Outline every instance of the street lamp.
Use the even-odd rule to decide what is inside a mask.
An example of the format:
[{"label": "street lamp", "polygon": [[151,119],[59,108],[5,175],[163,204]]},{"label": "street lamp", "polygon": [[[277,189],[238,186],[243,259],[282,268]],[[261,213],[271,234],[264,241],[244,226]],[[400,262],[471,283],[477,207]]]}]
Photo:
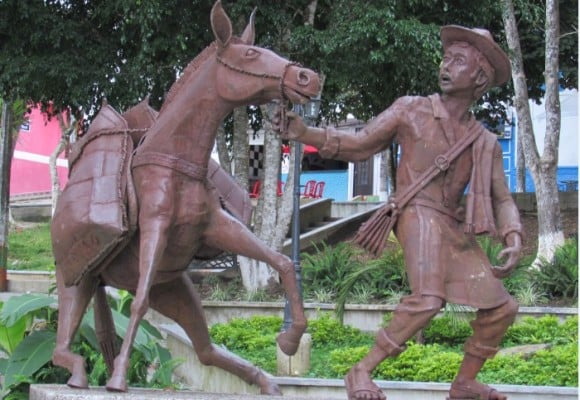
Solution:
[{"label": "street lamp", "polygon": [[[296,141],[295,146],[294,169],[293,202],[292,233],[291,231],[292,245],[291,257],[294,265],[298,290],[302,299],[302,287],[300,257],[300,176],[302,152],[302,144]],[[315,124],[319,113],[321,99],[319,94],[304,105],[294,105],[293,110],[304,120],[307,125],[311,126]],[[292,318],[288,299],[285,300],[284,319],[282,330],[288,330],[292,322]]]}]

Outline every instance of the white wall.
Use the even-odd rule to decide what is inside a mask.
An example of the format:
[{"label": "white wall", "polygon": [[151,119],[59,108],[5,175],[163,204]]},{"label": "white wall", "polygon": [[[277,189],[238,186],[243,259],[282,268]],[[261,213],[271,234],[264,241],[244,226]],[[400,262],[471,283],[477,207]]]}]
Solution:
[{"label": "white wall", "polygon": [[[578,90],[567,90],[560,92],[561,122],[558,166],[578,166],[578,156],[579,152],[578,141],[579,120],[578,119]],[[546,129],[546,121],[545,104],[539,105],[530,100],[530,108],[537,147],[540,154],[543,154],[545,133]]]}]

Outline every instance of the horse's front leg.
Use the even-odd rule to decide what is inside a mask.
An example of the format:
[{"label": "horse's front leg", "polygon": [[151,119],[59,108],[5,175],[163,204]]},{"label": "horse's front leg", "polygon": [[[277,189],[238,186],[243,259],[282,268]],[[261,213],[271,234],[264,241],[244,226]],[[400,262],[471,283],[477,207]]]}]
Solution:
[{"label": "horse's front leg", "polygon": [[167,241],[169,221],[161,217],[150,220],[140,226],[139,272],[138,285],[136,289],[135,296],[131,305],[131,313],[126,333],[119,353],[114,362],[114,371],[106,386],[109,391],[127,391],[126,373],[129,366],[131,349],[136,335],[139,324],[149,307],[149,293],[154,281],[160,262],[165,250]]},{"label": "horse's front leg", "polygon": [[294,265],[290,258],[269,248],[265,243],[258,238],[243,224],[220,209],[212,215],[212,220],[203,240],[207,245],[267,263],[278,272],[289,303],[292,319],[292,323],[288,329],[278,335],[277,341],[282,351],[288,355],[294,355],[297,351],[300,339],[307,326],[302,300],[297,283]]}]

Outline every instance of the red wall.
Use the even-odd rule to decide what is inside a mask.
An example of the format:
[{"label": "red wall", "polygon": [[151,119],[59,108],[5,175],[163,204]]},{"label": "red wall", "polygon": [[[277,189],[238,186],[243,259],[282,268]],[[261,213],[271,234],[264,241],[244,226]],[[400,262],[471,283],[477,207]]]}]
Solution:
[{"label": "red wall", "polygon": [[[10,195],[43,192],[51,192],[50,172],[47,160],[58,143],[61,135],[59,124],[56,118],[47,119],[46,115],[41,113],[40,108],[33,108],[29,116],[28,130],[21,129],[18,136],[11,168]],[[62,152],[57,162],[57,169],[60,180],[61,189],[66,182],[68,173],[67,162]]]}]

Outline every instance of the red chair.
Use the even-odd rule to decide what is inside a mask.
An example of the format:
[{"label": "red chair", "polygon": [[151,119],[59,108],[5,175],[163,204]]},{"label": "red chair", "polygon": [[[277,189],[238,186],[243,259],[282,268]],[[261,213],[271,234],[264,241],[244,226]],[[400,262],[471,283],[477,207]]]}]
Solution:
[{"label": "red chair", "polygon": [[252,192],[248,194],[250,198],[258,198],[260,194],[261,184],[261,180],[260,182],[259,180],[255,182],[252,188]]},{"label": "red chair", "polygon": [[303,193],[301,194],[302,196],[308,198],[313,196],[316,185],[316,181],[314,180],[310,180],[306,182]]},{"label": "red chair", "polygon": [[314,198],[322,198],[325,185],[325,182],[321,181],[319,182],[317,182],[314,189],[311,197]]}]

